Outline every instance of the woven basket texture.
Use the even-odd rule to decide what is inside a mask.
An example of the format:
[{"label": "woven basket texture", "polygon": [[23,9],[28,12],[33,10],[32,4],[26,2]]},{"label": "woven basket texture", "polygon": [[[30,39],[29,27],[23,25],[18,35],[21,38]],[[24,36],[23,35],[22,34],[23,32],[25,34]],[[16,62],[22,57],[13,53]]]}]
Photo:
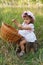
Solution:
[{"label": "woven basket texture", "polygon": [[1,38],[9,42],[11,42],[15,43],[21,39],[22,37],[19,33],[18,35],[18,30],[17,30],[11,26],[7,24],[3,23],[2,22],[1,30],[0,28],[1,32],[0,35],[1,33]]}]

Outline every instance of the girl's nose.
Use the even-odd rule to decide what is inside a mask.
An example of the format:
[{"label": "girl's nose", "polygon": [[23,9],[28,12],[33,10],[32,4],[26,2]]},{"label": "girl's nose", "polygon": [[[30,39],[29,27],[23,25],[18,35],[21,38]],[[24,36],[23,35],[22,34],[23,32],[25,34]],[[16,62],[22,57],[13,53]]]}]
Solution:
[{"label": "girl's nose", "polygon": [[27,20],[24,21],[27,22]]}]

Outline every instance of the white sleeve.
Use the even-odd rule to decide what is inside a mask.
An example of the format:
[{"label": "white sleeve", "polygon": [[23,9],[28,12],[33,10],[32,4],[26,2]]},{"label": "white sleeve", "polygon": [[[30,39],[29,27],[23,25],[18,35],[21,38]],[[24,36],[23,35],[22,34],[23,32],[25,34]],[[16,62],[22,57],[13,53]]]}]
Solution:
[{"label": "white sleeve", "polygon": [[29,26],[34,32],[34,24],[29,24]]},{"label": "white sleeve", "polygon": [[33,30],[34,27],[34,24],[29,24],[29,28],[30,26]]}]

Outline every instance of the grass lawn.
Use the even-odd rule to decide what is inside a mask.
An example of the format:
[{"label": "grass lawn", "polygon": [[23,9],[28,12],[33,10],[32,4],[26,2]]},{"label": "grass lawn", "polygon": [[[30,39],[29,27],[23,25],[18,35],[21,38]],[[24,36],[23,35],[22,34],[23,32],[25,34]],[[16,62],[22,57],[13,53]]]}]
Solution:
[{"label": "grass lawn", "polygon": [[18,22],[22,23],[24,21],[20,18],[22,18],[21,15],[23,11],[28,10],[32,11],[34,14],[36,19],[34,24],[35,26],[35,32],[40,46],[37,52],[37,53],[34,54],[31,52],[27,54],[26,54],[22,57],[21,58],[17,57],[17,54],[16,56],[14,48],[11,43],[10,45],[9,43],[4,41],[1,39],[0,40],[0,65],[43,65],[43,9],[41,8],[37,9],[39,8],[0,8],[0,25],[1,27],[1,23],[4,22],[12,26],[17,28],[14,24],[14,22],[13,24],[11,20],[14,18],[15,18],[19,21]]}]

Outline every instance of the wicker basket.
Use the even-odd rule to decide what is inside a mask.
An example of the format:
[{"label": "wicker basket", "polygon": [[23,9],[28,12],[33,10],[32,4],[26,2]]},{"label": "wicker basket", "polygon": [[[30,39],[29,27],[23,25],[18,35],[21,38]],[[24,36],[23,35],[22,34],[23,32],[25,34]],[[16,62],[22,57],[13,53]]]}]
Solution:
[{"label": "wicker basket", "polygon": [[1,38],[9,42],[11,42],[15,43],[21,39],[22,37],[23,36],[19,35],[17,30],[11,26],[7,24],[3,23],[2,22],[1,31]]}]

